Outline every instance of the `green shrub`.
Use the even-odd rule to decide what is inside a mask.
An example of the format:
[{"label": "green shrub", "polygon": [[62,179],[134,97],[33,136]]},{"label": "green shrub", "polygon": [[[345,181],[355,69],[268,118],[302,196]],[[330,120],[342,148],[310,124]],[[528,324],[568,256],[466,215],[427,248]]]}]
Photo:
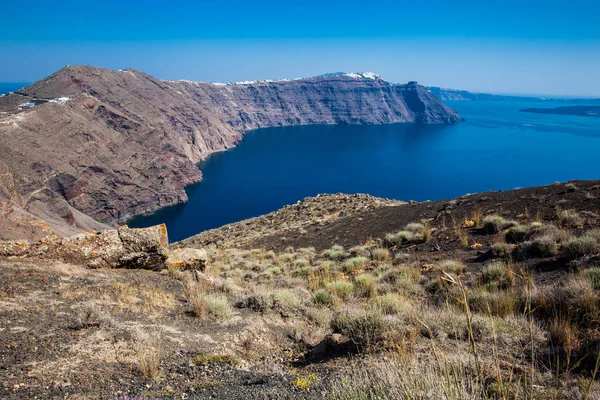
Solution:
[{"label": "green shrub", "polygon": [[514,253],[517,260],[552,257],[558,254],[558,245],[551,236],[543,236],[530,241],[528,241],[521,243],[515,248]]},{"label": "green shrub", "polygon": [[356,276],[354,283],[356,292],[358,296],[365,297],[372,297],[376,295],[377,291],[377,278],[370,274],[364,273]]},{"label": "green shrub", "polygon": [[204,319],[208,317],[215,320],[229,320],[233,314],[233,310],[226,296],[222,294],[210,294],[196,293],[191,296],[191,303],[194,314],[200,318]]},{"label": "green shrub", "polygon": [[330,283],[326,286],[331,292],[337,296],[342,299],[347,299],[351,297],[353,293],[354,289],[354,285],[350,282],[343,280],[337,280]]},{"label": "green shrub", "polygon": [[514,245],[508,243],[504,243],[500,242],[492,245],[492,254],[494,257],[501,258],[509,258],[512,254]]},{"label": "green shrub", "polygon": [[445,272],[450,273],[457,275],[459,275],[463,272],[465,268],[463,264],[457,261],[453,260],[443,260],[438,263],[437,266],[440,270]]},{"label": "green shrub", "polygon": [[356,246],[350,249],[349,253],[351,257],[365,257],[370,258],[371,256],[371,251],[368,245],[362,245],[360,246]]},{"label": "green shrub", "polygon": [[410,223],[405,226],[405,230],[411,232],[415,234],[421,234],[425,228],[424,224],[420,223]]},{"label": "green shrub", "polygon": [[398,246],[404,243],[421,243],[429,240],[431,233],[431,229],[429,225],[420,223],[409,223],[404,230],[394,233],[387,234],[384,239],[384,245],[387,247],[393,247]]},{"label": "green shrub", "polygon": [[310,266],[310,261],[304,258],[299,258],[294,261],[294,266],[297,268],[301,268]]},{"label": "green shrub", "polygon": [[267,273],[272,276],[276,276],[281,275],[282,271],[281,267],[273,266],[268,268],[267,267],[266,273]]},{"label": "green shrub", "polygon": [[529,227],[525,225],[521,225],[508,229],[505,234],[505,239],[507,243],[519,243],[525,241],[529,233]]},{"label": "green shrub", "polygon": [[334,333],[341,333],[347,337],[361,350],[367,350],[382,343],[386,338],[389,328],[389,324],[381,313],[375,310],[356,309],[358,310],[345,310],[335,313],[331,323],[331,327]]},{"label": "green shrub", "polygon": [[598,290],[600,290],[600,267],[594,267],[588,269],[584,271],[584,274],[590,281],[593,289]]},{"label": "green shrub", "polygon": [[574,210],[564,210],[559,213],[558,217],[560,224],[566,227],[576,227],[582,225],[582,220],[579,214]]},{"label": "green shrub", "polygon": [[505,263],[501,261],[493,261],[485,266],[483,269],[482,278],[484,284],[499,282],[504,276],[507,270],[507,267]]},{"label": "green shrub", "polygon": [[389,259],[390,257],[390,252],[388,249],[382,248],[377,248],[372,250],[372,259],[376,261],[384,261]]},{"label": "green shrub", "polygon": [[313,272],[313,268],[309,266],[305,266],[305,267],[300,268],[293,271],[292,276],[297,277],[299,277],[303,279],[307,279],[311,276]]},{"label": "green shrub", "polygon": [[402,266],[402,267],[391,269],[382,274],[382,275],[379,279],[379,283],[386,283],[397,289],[407,289],[420,280],[420,272],[418,269]]},{"label": "green shrub", "polygon": [[278,260],[283,263],[287,264],[291,264],[295,258],[295,254],[287,252],[285,253],[283,253],[278,256]]},{"label": "green shrub", "polygon": [[344,258],[344,250],[343,246],[335,245],[330,248],[331,249],[325,250],[322,254],[322,256],[327,259],[334,261],[342,261]]},{"label": "green shrub", "polygon": [[491,234],[498,233],[504,230],[518,225],[518,223],[514,221],[510,220],[506,220],[506,219],[500,216],[496,215],[491,215],[483,218],[482,222],[483,230],[487,233]]},{"label": "green shrub", "polygon": [[223,364],[236,365],[238,364],[238,360],[234,356],[230,355],[224,354],[211,355],[203,352],[198,352],[194,359],[194,363],[197,365],[207,365],[211,363]]},{"label": "green shrub", "polygon": [[333,297],[331,293],[323,289],[320,289],[314,293],[313,298],[315,305],[320,306],[327,307],[333,304]]},{"label": "green shrub", "polygon": [[348,273],[352,273],[360,269],[362,269],[366,267],[366,266],[370,264],[370,260],[368,258],[361,256],[356,256],[358,257],[354,257],[347,259],[344,263],[343,268],[344,272]]},{"label": "green shrub", "polygon": [[405,242],[409,242],[414,240],[415,236],[412,232],[406,231],[399,231],[401,232],[391,233],[386,235],[384,239],[384,245],[388,247],[393,247],[398,246]]},{"label": "green shrub", "polygon": [[315,267],[314,271],[324,275],[328,275],[331,272],[336,269],[337,265],[335,261],[325,260]]},{"label": "green shrub", "polygon": [[388,293],[386,294],[377,296],[373,298],[369,301],[370,308],[377,310],[386,315],[404,314],[408,314],[413,310],[413,305],[405,298],[393,293]]},{"label": "green shrub", "polygon": [[595,234],[591,233],[586,233],[581,236],[577,238],[572,239],[567,242],[563,244],[563,249],[566,257],[571,260],[594,254],[600,251],[600,244],[598,239]]},{"label": "green shrub", "polygon": [[275,292],[273,296],[276,305],[283,311],[287,313],[293,313],[297,311],[302,308],[303,304],[302,300],[292,291],[287,289],[282,289]]},{"label": "green shrub", "polygon": [[515,293],[503,291],[497,291],[491,292],[483,288],[477,288],[468,292],[468,298],[469,306],[472,311],[486,314],[490,313],[494,316],[504,317],[508,315],[513,314],[518,311],[520,298]]}]

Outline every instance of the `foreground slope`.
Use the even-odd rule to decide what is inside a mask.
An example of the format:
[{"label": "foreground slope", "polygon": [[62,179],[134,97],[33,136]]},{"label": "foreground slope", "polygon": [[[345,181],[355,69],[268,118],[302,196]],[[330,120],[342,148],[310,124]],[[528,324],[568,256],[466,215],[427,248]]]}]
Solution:
[{"label": "foreground slope", "polygon": [[202,246],[209,252],[205,272],[181,271],[174,267],[160,273],[131,269],[88,269],[81,265],[31,258],[0,259],[0,398],[163,398],[283,399],[302,398],[351,399],[361,398],[430,399],[598,398],[600,391],[593,379],[600,351],[600,181],[586,181],[509,191],[474,194],[447,201],[403,204],[366,196],[330,195],[306,200],[271,214],[202,234],[176,246]]},{"label": "foreground slope", "polygon": [[259,82],[224,85],[183,81],[164,81],[134,70],[118,71],[83,66],[64,68],[56,73],[15,93],[0,98],[0,197],[10,210],[2,213],[7,223],[1,228],[0,237],[17,237],[24,232],[21,222],[8,218],[14,210],[38,218],[27,227],[35,227],[43,221],[58,234],[68,234],[83,229],[96,229],[124,222],[135,215],[148,213],[168,205],[186,201],[185,186],[201,180],[201,173],[195,164],[213,152],[225,150],[237,144],[248,130],[266,127],[305,124],[376,124],[409,122],[430,123],[454,123],[459,116],[417,83],[393,85],[373,75],[348,74],[287,81]]}]

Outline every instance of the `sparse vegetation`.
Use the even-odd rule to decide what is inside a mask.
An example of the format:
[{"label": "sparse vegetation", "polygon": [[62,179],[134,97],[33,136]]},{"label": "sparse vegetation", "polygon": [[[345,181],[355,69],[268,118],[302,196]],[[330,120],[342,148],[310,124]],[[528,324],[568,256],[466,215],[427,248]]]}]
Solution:
[{"label": "sparse vegetation", "polygon": [[281,310],[287,313],[295,313],[303,307],[303,303],[301,299],[292,291],[287,289],[283,289],[275,292],[274,297],[275,302],[277,306],[281,308]]},{"label": "sparse vegetation", "polygon": [[218,364],[222,364],[237,365],[239,361],[233,356],[228,354],[210,354],[203,352],[198,352],[194,358],[194,363],[197,365],[207,365],[213,363]]},{"label": "sparse vegetation", "polygon": [[193,312],[198,317],[202,319],[210,318],[219,321],[225,321],[231,318],[233,314],[233,310],[225,294],[195,292],[191,294],[190,299]]},{"label": "sparse vegetation", "polygon": [[152,342],[146,341],[148,342],[139,343],[137,346],[136,351],[139,362],[140,370],[142,374],[145,378],[155,380],[159,375],[160,353],[160,349]]},{"label": "sparse vegetation", "polygon": [[592,255],[600,252],[600,230],[588,232],[579,237],[570,240],[563,244],[564,253],[568,259],[576,259],[588,255]]},{"label": "sparse vegetation", "polygon": [[323,289],[319,289],[318,291],[314,293],[313,297],[314,303],[318,306],[323,306],[327,307],[332,305],[333,303],[333,297],[331,293]]},{"label": "sparse vegetation", "polygon": [[352,296],[354,290],[354,286],[352,283],[345,280],[337,280],[328,284],[328,288],[331,292],[337,296],[342,299],[347,299]]},{"label": "sparse vegetation", "polygon": [[483,230],[489,234],[499,233],[504,230],[518,225],[517,221],[507,220],[503,216],[495,215],[490,215],[483,218],[482,222]]},{"label": "sparse vegetation", "polygon": [[375,346],[382,344],[386,337],[389,328],[389,324],[381,313],[375,310],[355,309],[347,309],[335,313],[331,323],[332,330],[346,336],[363,351],[371,350]]},{"label": "sparse vegetation", "polygon": [[[103,284],[73,286],[79,277],[71,277],[60,284],[60,300],[73,306],[68,324],[69,336],[96,340],[117,325],[124,331],[131,328],[121,322],[136,314],[136,324],[153,333],[166,332],[173,336],[164,342],[169,350],[144,353],[115,335],[102,355],[116,365],[130,365],[141,383],[154,378],[161,384],[181,373],[190,382],[175,389],[178,396],[190,387],[199,392],[230,385],[230,377],[241,373],[258,380],[263,376],[289,376],[285,388],[297,396],[313,390],[320,397],[343,399],[409,398],[576,399],[595,396],[600,324],[600,220],[594,211],[576,209],[577,203],[568,203],[570,212],[556,211],[554,198],[532,199],[526,207],[486,200],[488,196],[475,195],[453,203],[450,210],[436,219],[437,205],[420,208],[416,222],[396,224],[403,229],[351,242],[348,235],[338,239],[348,247],[335,246],[311,247],[313,239],[300,246],[301,238],[271,242],[276,250],[233,248],[217,245],[207,249],[209,258],[204,272],[186,270],[136,274],[136,282],[109,270]],[[0,298],[13,302],[12,286],[0,285]],[[174,393],[161,387],[143,392],[169,397]],[[186,376],[188,370],[202,373],[201,378]],[[94,305],[82,304],[89,297],[97,300]],[[327,379],[316,378],[325,367]],[[583,199],[589,185],[576,194]],[[181,341],[187,348],[173,351]],[[341,374],[336,365],[348,366]],[[359,352],[345,360],[345,355],[354,351]],[[444,227],[451,219],[454,226]]]},{"label": "sparse vegetation", "polygon": [[345,273],[354,273],[363,269],[370,263],[369,259],[363,256],[357,256],[347,259],[344,263],[343,267]]}]

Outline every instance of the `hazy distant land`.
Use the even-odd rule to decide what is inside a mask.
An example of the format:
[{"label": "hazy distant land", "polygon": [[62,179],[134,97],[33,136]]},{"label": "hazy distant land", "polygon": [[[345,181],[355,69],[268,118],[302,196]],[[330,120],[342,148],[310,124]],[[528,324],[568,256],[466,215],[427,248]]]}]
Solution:
[{"label": "hazy distant land", "polygon": [[536,113],[543,114],[549,114],[570,115],[583,116],[600,117],[600,106],[562,106],[564,107],[548,108],[526,108],[519,111],[526,112]]}]

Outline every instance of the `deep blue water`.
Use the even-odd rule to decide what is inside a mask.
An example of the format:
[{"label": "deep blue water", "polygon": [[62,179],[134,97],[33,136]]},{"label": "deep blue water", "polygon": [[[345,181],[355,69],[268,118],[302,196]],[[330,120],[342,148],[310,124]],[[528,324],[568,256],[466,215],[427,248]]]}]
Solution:
[{"label": "deep blue water", "polygon": [[139,218],[131,222],[131,226],[147,226],[163,222],[167,224],[171,241],[177,241],[207,229],[269,212],[307,197],[322,193],[368,193],[376,196],[408,200],[433,200],[451,198],[470,193],[548,184],[573,179],[600,179],[600,118],[524,113],[517,110],[528,107],[554,107],[566,104],[560,101],[528,102],[446,102],[468,120],[449,126],[423,126],[408,124],[377,126],[307,126],[265,129],[249,132],[237,147],[226,152],[214,154],[200,165],[204,175],[204,182],[188,187],[189,203],[164,209],[151,216]]},{"label": "deep blue water", "polygon": [[29,85],[28,83],[18,82],[0,82],[0,94],[6,94],[6,93],[15,91]]}]

